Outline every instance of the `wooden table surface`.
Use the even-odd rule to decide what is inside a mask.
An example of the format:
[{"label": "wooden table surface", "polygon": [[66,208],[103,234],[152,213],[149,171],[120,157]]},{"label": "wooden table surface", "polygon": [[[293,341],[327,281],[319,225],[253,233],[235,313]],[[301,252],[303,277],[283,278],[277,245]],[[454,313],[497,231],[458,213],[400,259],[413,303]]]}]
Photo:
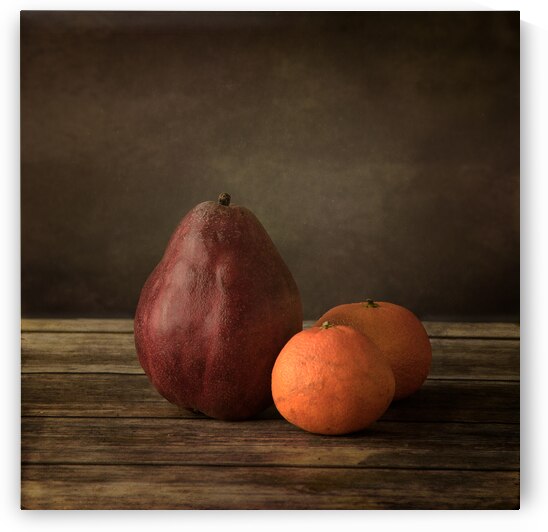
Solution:
[{"label": "wooden table surface", "polygon": [[384,416],[368,430],[348,436],[322,436],[309,434],[289,424],[272,408],[253,421],[221,422],[181,410],[164,400],[149,383],[135,356],[131,320],[23,320],[22,324],[21,429],[21,507],[28,509],[518,509],[519,501],[519,324],[425,322],[433,347],[433,368],[427,381],[417,394],[392,405]]}]

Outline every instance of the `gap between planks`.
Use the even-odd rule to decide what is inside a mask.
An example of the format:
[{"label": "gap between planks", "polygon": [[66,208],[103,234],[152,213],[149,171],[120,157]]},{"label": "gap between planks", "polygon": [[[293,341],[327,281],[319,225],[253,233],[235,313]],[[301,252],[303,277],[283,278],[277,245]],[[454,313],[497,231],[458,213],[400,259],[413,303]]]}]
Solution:
[{"label": "gap between planks", "polygon": [[[21,323],[21,332],[106,332],[133,333],[133,320],[129,319],[42,319],[22,318]],[[430,337],[481,338],[520,338],[520,325],[516,323],[488,322],[444,322],[422,321]],[[302,323],[305,329],[315,324],[315,320],[306,320]]]},{"label": "gap between planks", "polygon": [[[299,465],[267,463],[255,464],[251,463],[244,466],[251,469],[256,468],[275,469],[279,468],[288,469],[350,470],[371,471],[381,470],[386,471],[410,471],[455,472],[488,473],[520,473],[519,468],[498,468],[494,469],[484,468],[409,466],[404,467],[396,466],[369,466],[365,467],[353,466],[325,465]],[[41,461],[21,461],[21,467],[38,466],[84,467],[102,466],[107,468],[123,466],[132,467],[148,467],[153,468],[160,467],[199,468],[204,467],[208,468],[212,467],[229,469],[242,467],[242,464],[225,464],[201,462],[191,463],[167,462],[163,463],[149,462],[127,462],[117,463],[96,461],[92,462]]]}]

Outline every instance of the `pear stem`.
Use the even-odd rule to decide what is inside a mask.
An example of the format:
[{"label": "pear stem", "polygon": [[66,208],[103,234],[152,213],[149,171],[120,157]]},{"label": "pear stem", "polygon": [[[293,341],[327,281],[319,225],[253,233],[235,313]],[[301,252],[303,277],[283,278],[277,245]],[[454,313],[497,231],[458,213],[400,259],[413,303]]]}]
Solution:
[{"label": "pear stem", "polygon": [[225,206],[229,206],[230,204],[231,197],[230,194],[226,193],[221,193],[218,198],[218,203],[221,205]]}]

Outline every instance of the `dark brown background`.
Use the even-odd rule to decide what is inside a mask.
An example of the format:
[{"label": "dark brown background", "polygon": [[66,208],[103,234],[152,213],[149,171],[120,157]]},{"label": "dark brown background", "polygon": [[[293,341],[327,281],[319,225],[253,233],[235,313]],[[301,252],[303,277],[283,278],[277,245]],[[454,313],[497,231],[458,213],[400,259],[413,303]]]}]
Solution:
[{"label": "dark brown background", "polygon": [[315,318],[332,305],[371,297],[403,303],[425,319],[516,319],[519,313],[519,13],[173,13],[22,12],[21,19],[21,133],[22,315],[132,316],[142,284],[158,260],[175,225],[188,209],[225,191],[258,214],[294,274],[301,291],[307,318]]}]

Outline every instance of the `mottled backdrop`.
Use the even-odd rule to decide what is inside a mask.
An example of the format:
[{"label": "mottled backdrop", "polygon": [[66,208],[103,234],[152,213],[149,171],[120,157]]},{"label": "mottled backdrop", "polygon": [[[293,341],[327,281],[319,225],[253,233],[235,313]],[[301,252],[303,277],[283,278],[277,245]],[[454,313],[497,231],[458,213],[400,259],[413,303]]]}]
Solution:
[{"label": "mottled backdrop", "polygon": [[266,227],[292,271],[301,290],[306,318],[315,318],[332,305],[371,297],[399,302],[426,319],[516,319],[519,313],[519,12],[424,13],[201,13],[21,12],[21,161],[22,315],[132,316],[142,284],[160,257],[176,223],[191,207],[224,191],[254,211]]}]

